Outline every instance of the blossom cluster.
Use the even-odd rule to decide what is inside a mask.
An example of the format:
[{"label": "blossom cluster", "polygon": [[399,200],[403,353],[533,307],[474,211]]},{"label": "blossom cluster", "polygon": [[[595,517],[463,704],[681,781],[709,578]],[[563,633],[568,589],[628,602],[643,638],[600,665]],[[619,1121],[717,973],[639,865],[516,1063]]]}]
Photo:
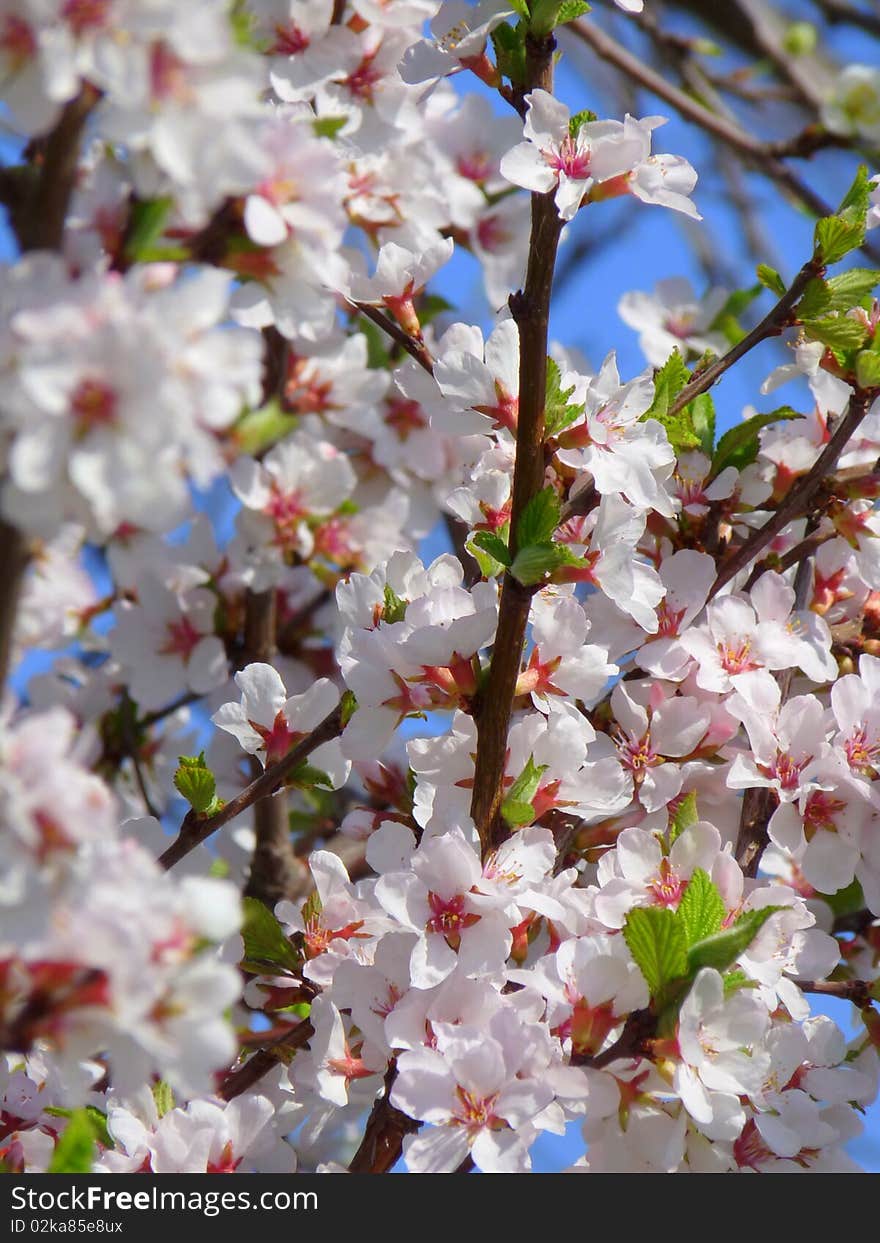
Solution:
[{"label": "blossom cluster", "polygon": [[[836,1171],[857,1168],[846,1150],[879,1086],[880,916],[880,371],[869,371],[880,317],[869,288],[820,283],[815,313],[792,313],[791,361],[768,375],[763,392],[800,380],[803,409],[746,417],[716,443],[711,398],[676,405],[697,360],[726,352],[730,297],[674,278],[621,300],[620,319],[638,334],[646,369],[623,377],[613,352],[596,368],[560,345],[546,359],[542,479],[524,507],[514,498],[526,405],[518,290],[530,259],[530,203],[550,204],[557,227],[624,195],[698,219],[695,171],[684,157],[652,152],[660,116],[597,119],[534,87],[503,115],[449,80],[469,72],[498,88],[522,5],[431,0],[210,0],[190,7],[161,0],[0,0],[0,62],[8,111],[22,135],[40,141],[79,115],[84,139],[59,247],[28,248],[5,270],[0,297],[0,515],[28,555],[12,639],[19,674],[0,723],[0,1081],[4,1167],[32,1172],[62,1168],[70,1129],[89,1127],[95,1172],[235,1172],[345,1169],[370,1109],[383,1099],[410,1120],[402,1154],[409,1171],[527,1171],[542,1134],[573,1135],[572,1172]],[[458,250],[478,260],[492,321],[486,330],[439,309],[428,284]],[[794,512],[749,558],[736,555],[814,470],[856,400],[863,416],[825,479],[821,507]],[[495,668],[510,660],[509,713],[491,815],[477,815]],[[853,984],[864,1024],[852,1040],[809,1002],[815,987]],[[266,889],[260,858],[280,813],[284,877]],[[878,191],[861,176],[858,225],[841,210],[841,229],[879,223]],[[741,847],[749,807],[767,823],[754,866]],[[455,546],[428,561],[418,546],[441,523]],[[524,612],[519,647],[503,648],[513,592]],[[251,1049],[282,1050],[263,1077],[247,1081]],[[50,655],[36,673],[21,658],[37,648]]]}]

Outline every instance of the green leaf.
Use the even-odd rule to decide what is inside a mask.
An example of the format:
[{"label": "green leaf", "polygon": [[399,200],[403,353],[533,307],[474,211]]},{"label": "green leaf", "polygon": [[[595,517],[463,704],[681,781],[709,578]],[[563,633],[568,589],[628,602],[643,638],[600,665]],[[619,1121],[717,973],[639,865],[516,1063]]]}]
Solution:
[{"label": "green leaf", "polygon": [[762,428],[777,422],[804,417],[787,405],[769,413],[756,415],[728,430],[721,438],[715,451],[712,463],[712,475],[716,476],[729,466],[733,466],[740,470],[756,460],[759,448],[759,433]]},{"label": "green leaf", "polygon": [[91,1172],[96,1152],[96,1135],[94,1126],[86,1109],[78,1109],[71,1113],[69,1121],[57,1143],[50,1161],[47,1172],[57,1174],[82,1174]]},{"label": "green leaf", "polygon": [[563,391],[561,387],[561,374],[559,366],[554,359],[547,357],[547,370],[545,404],[545,428],[547,437],[555,435],[569,426],[584,412],[584,403],[569,403],[568,399],[574,391],[574,385]]},{"label": "green leaf", "polygon": [[697,801],[696,791],[690,791],[681,801],[675,809],[669,821],[668,837],[670,848],[683,831],[698,820]]},{"label": "green leaf", "polygon": [[78,1112],[85,1112],[91,1125],[93,1138],[105,1148],[114,1148],[114,1142],[107,1128],[107,1117],[101,1110],[94,1106],[88,1105],[82,1110],[53,1106],[46,1107],[44,1111],[47,1115],[71,1119]]},{"label": "green leaf", "polygon": [[309,789],[315,786],[321,786],[327,789],[333,789],[332,781],[327,773],[310,765],[305,761],[289,772],[285,780],[288,785],[304,789]]},{"label": "green leaf", "polygon": [[861,884],[856,878],[849,885],[833,894],[818,894],[831,908],[836,917],[846,915],[864,909],[865,905],[865,899]]},{"label": "green leaf", "polygon": [[383,620],[392,624],[403,620],[409,602],[398,597],[391,586],[386,583],[384,590]]},{"label": "green leaf", "polygon": [[301,967],[301,957],[289,940],[279,922],[271,911],[257,898],[243,897],[244,920],[242,934],[244,945],[243,966],[255,974],[289,973],[294,975]]},{"label": "green leaf", "polygon": [[653,404],[642,417],[642,421],[652,419],[659,421],[665,429],[671,446],[676,454],[700,447],[700,438],[694,426],[691,403],[674,415],[668,415],[669,408],[691,379],[691,374],[677,347],[655,375],[655,394]]},{"label": "green leaf", "polygon": [[807,335],[829,347],[833,352],[844,354],[852,350],[857,350],[864,344],[867,334],[865,325],[854,319],[841,316],[830,316],[825,318],[803,321],[803,327]]},{"label": "green leaf", "polygon": [[132,262],[144,262],[144,253],[154,247],[162,235],[167,218],[173,206],[174,200],[169,196],[136,201],[132,208],[127,230],[124,248],[125,257]]},{"label": "green leaf", "polygon": [[689,948],[687,958],[688,973],[693,975],[706,966],[722,972],[728,969],[748,947],[770,916],[782,908],[775,906],[769,906],[756,910],[746,912],[729,928],[702,939]]},{"label": "green leaf", "polygon": [[493,46],[497,68],[502,75],[518,86],[526,83],[526,63],[525,40],[527,27],[524,21],[519,21],[514,27],[507,23],[503,23],[493,29],[490,36]]},{"label": "green leaf", "polygon": [[509,788],[507,792],[507,797],[514,802],[521,801],[531,803],[539,788],[542,775],[547,769],[548,765],[536,765],[531,754],[529,760],[522,771]]},{"label": "green leaf", "polygon": [[746,973],[740,970],[735,970],[726,973],[723,977],[724,994],[727,996],[741,989],[757,987],[757,982],[746,975]]},{"label": "green leaf", "polygon": [[859,386],[863,388],[871,388],[880,387],[880,350],[863,350],[856,356],[856,379]]},{"label": "green leaf", "polygon": [[351,690],[346,690],[341,697],[340,704],[341,713],[340,718],[343,729],[349,722],[357,709],[357,698]]},{"label": "green leaf", "polygon": [[216,794],[216,783],[213,773],[207,765],[203,751],[197,756],[179,756],[179,766],[174,775],[173,782],[175,787],[197,814],[213,814],[222,804]]},{"label": "green leaf", "polygon": [[845,312],[860,304],[872,294],[880,282],[880,270],[857,268],[853,268],[829,279],[827,285],[831,295],[831,309]]},{"label": "green leaf", "polygon": [[561,515],[561,505],[553,487],[547,487],[528,501],[518,522],[516,533],[518,548],[524,549],[531,545],[549,542],[559,524]]},{"label": "green leaf", "polygon": [[710,393],[704,393],[697,396],[689,405],[694,432],[698,438],[700,450],[711,458],[714,446],[715,430],[715,412],[714,401]]},{"label": "green leaf", "polygon": [[583,559],[574,555],[565,545],[547,542],[533,545],[520,549],[510,567],[510,573],[522,584],[527,586],[547,582],[553,573],[565,566],[583,567],[585,563]]},{"label": "green leaf", "polygon": [[174,1094],[170,1085],[166,1080],[161,1080],[153,1085],[152,1092],[158,1115],[160,1119],[175,1107]]},{"label": "green leaf", "polygon": [[506,543],[494,532],[480,530],[473,534],[471,544],[477,547],[502,566],[507,568],[511,563],[511,557]]},{"label": "green leaf", "polygon": [[756,271],[758,280],[761,284],[779,297],[781,297],[787,292],[787,287],[778,271],[768,265],[762,263],[758,265]]},{"label": "green leaf", "polygon": [[535,820],[535,811],[531,803],[507,798],[502,802],[501,811],[503,819],[512,827],[516,828],[529,825]]},{"label": "green leaf", "polygon": [[569,133],[571,137],[576,137],[583,125],[588,123],[595,122],[598,118],[596,113],[588,109],[583,109],[572,115],[569,120]]},{"label": "green leaf", "polygon": [[575,20],[591,11],[591,7],[587,0],[563,0],[559,5],[556,17],[556,27],[560,26]]},{"label": "green leaf", "polygon": [[634,960],[643,974],[653,999],[661,998],[670,983],[686,974],[688,966],[687,948],[684,929],[670,909],[663,907],[636,907],[628,912],[622,934]]},{"label": "green leaf", "polygon": [[258,454],[284,437],[294,429],[299,421],[297,417],[285,412],[277,398],[273,398],[263,406],[246,413],[235,424],[232,434],[237,448],[244,454],[251,456]]},{"label": "green leaf", "polygon": [[816,224],[814,237],[816,257],[826,264],[836,263],[852,250],[862,245],[865,237],[865,225],[871,190],[867,167],[861,164],[852,184],[835,215],[822,218]]},{"label": "green leaf", "polygon": [[325,137],[330,139],[334,139],[338,133],[344,126],[348,118],[344,116],[324,116],[322,117],[315,117],[312,121],[312,127],[314,132],[317,137]]},{"label": "green leaf", "polygon": [[795,309],[798,318],[802,320],[814,318],[826,314],[831,308],[832,298],[827,282],[818,278],[812,278],[806,285],[804,292]]},{"label": "green leaf", "polygon": [[522,17],[528,19],[530,15],[529,12],[528,0],[509,0],[509,7]]},{"label": "green leaf", "polygon": [[389,367],[390,357],[386,336],[379,327],[362,316],[359,327],[367,342],[367,362],[370,369],[379,370]]},{"label": "green leaf", "polygon": [[713,935],[719,931],[726,913],[725,905],[720,893],[709,876],[703,869],[698,868],[694,871],[677,908],[676,917],[683,927],[688,947]]}]

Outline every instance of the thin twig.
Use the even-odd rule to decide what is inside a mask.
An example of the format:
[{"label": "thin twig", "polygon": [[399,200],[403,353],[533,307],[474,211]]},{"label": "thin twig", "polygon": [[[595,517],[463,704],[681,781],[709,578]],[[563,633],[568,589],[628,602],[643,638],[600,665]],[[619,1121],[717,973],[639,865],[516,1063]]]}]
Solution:
[{"label": "thin twig", "polygon": [[214,814],[202,816],[189,812],[182,823],[178,837],[159,858],[158,863],[167,871],[220,828],[234,819],[259,799],[272,794],[292,771],[318,747],[338,736],[342,731],[342,705],[333,709],[314,730],[277,763],[269,767],[255,780]]},{"label": "thin twig", "polygon": [[253,1055],[247,1062],[228,1074],[217,1094],[225,1101],[229,1101],[251,1089],[281,1061],[286,1060],[286,1054],[303,1047],[314,1034],[314,1029],[308,1020],[303,1020],[290,1030]]},{"label": "thin twig", "polygon": [[352,306],[389,336],[417,361],[429,374],[433,375],[433,359],[426,346],[407,333],[396,321],[385,315],[375,307],[365,303],[349,300]]}]

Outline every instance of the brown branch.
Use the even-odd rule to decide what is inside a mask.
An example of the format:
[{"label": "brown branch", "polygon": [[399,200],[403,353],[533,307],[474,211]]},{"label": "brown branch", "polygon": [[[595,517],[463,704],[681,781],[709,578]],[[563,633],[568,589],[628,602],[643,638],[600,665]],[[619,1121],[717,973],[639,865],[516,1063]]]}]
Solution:
[{"label": "brown branch", "polygon": [[620,1036],[612,1045],[597,1055],[591,1055],[573,1052],[570,1061],[572,1065],[601,1069],[618,1060],[649,1056],[649,1050],[646,1045],[656,1032],[657,1018],[651,1011],[642,1009],[631,1012],[627,1018]]},{"label": "brown branch", "polygon": [[405,1137],[418,1131],[421,1124],[407,1116],[391,1104],[390,1096],[396,1076],[396,1063],[392,1058],[385,1076],[383,1093],[376,1101],[371,1111],[362,1140],[348,1167],[350,1173],[382,1174],[390,1172],[400,1157]]},{"label": "brown branch", "polygon": [[429,374],[433,375],[433,358],[424,343],[417,340],[405,331],[396,321],[385,315],[374,306],[349,299],[349,304],[373,323],[389,336],[418,362]]},{"label": "brown branch", "polygon": [[[744,793],[739,829],[734,855],[746,875],[752,878],[756,875],[762,853],[769,840],[768,825],[777,804],[776,797],[772,789],[765,787],[751,787]],[[795,598],[794,609],[801,612],[806,606],[813,580],[813,561],[812,550],[806,547],[798,566],[794,586]],[[780,705],[786,701],[790,692],[794,669],[789,667],[776,675],[780,691]]]},{"label": "brown branch", "polygon": [[860,1009],[866,1008],[874,1000],[871,989],[877,985],[861,979],[850,979],[839,981],[806,981],[798,980],[794,981],[803,992],[835,997],[849,1001]]},{"label": "brown branch", "polygon": [[813,0],[823,12],[831,25],[846,24],[854,26],[874,35],[880,37],[880,14],[867,12],[851,4],[846,0]]},{"label": "brown branch", "polygon": [[200,816],[190,811],[183,820],[178,837],[159,858],[158,862],[167,871],[220,828],[234,819],[258,800],[272,794],[292,771],[308,757],[316,748],[338,736],[342,731],[342,707],[338,704],[314,730],[277,763],[269,767],[255,780],[214,814]]},{"label": "brown branch", "polygon": [[[524,289],[510,297],[510,309],[518,328],[520,348],[519,399],[509,544],[512,559],[517,553],[517,526],[528,502],[541,490],[544,480],[546,365],[550,298],[557,250],[563,224],[551,193],[531,195],[531,233]],[[504,838],[506,828],[500,814],[507,747],[507,737],[533,589],[524,587],[508,573],[504,577],[499,608],[499,619],[488,676],[477,714],[478,737],[471,812],[485,852]],[[527,79],[530,87],[552,91],[555,42],[551,36],[542,40],[526,37]]]},{"label": "brown branch", "polygon": [[787,326],[792,311],[810,281],[823,273],[824,267],[820,259],[814,255],[800,270],[785,293],[758,324],[727,352],[703,369],[695,374],[670,406],[668,413],[670,417],[679,412],[697,396],[714,386],[723,375],[728,370],[762,341],[777,335]]},{"label": "brown branch", "polygon": [[864,418],[880,389],[856,389],[852,395],[845,412],[824,450],[809,472],[793,485],[767,523],[752,534],[721,567],[709,594],[710,600],[761,552],[780,531],[792,521],[806,512],[826,476],[832,473],[842,452]]},{"label": "brown branch", "polygon": [[229,1101],[251,1089],[281,1061],[286,1061],[288,1053],[303,1047],[314,1034],[314,1030],[309,1020],[303,1020],[293,1028],[256,1053],[244,1064],[228,1074],[217,1093],[224,1101]]},{"label": "brown branch", "polygon": [[[563,28],[590,47],[602,61],[612,64],[631,79],[671,105],[684,119],[693,123],[738,152],[813,214],[820,217],[831,215],[834,209],[784,164],[773,148],[740,127],[737,123],[706,108],[685,92],[668,82],[665,78],[592,22],[572,22]],[[863,248],[869,255],[880,254],[872,244],[866,242]]]},{"label": "brown branch", "polygon": [[[67,208],[75,185],[81,136],[87,120],[99,97],[92,87],[83,87],[79,94],[65,106],[55,126],[42,145],[41,166],[29,193],[23,196],[19,210],[13,214],[12,222],[21,250],[25,252],[41,249],[58,251],[62,241]],[[11,661],[15,620],[25,572],[31,556],[29,541],[11,522],[0,519],[0,692],[5,683]]]}]

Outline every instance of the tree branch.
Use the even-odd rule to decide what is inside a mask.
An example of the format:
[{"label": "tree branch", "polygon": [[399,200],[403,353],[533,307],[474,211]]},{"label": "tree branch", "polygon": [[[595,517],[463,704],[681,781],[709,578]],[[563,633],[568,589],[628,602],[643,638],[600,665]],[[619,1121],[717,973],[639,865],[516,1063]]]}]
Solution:
[{"label": "tree branch", "polygon": [[[594,22],[572,22],[563,28],[592,49],[602,61],[612,64],[631,79],[671,105],[683,118],[697,125],[738,152],[813,214],[820,217],[831,215],[833,209],[780,160],[780,153],[797,154],[800,137],[794,140],[794,150],[788,151],[785,146],[767,144],[744,130],[732,120],[713,112],[671,83],[605,32]],[[880,252],[869,242],[861,248],[876,258]]]},{"label": "tree branch", "polygon": [[845,412],[824,450],[809,472],[795,483],[780,503],[776,511],[764,526],[756,530],[721,567],[709,594],[710,600],[761,552],[780,531],[792,521],[805,513],[826,476],[833,472],[839,458],[851,437],[863,420],[880,389],[856,389],[852,395]]},{"label": "tree branch", "polygon": [[[510,557],[517,555],[517,525],[529,500],[541,490],[544,480],[546,365],[550,298],[557,250],[563,224],[551,193],[531,195],[531,233],[524,289],[510,297],[510,308],[519,332],[520,354],[519,374],[520,384],[510,531]],[[477,714],[478,738],[471,812],[485,852],[504,838],[505,828],[500,814],[507,747],[507,737],[533,588],[525,588],[507,572],[503,579],[498,624],[488,676]],[[537,40],[529,36],[527,40],[527,79],[531,87],[552,91],[554,39]]]},{"label": "tree branch", "polygon": [[390,1172],[400,1157],[405,1136],[419,1131],[420,1123],[410,1118],[391,1104],[390,1095],[396,1076],[396,1062],[392,1059],[386,1072],[384,1091],[374,1104],[361,1142],[349,1165],[349,1172],[356,1173],[381,1174]]},{"label": "tree branch", "polygon": [[220,828],[234,819],[259,799],[272,794],[290,773],[318,747],[342,733],[342,708],[339,704],[314,730],[277,763],[269,767],[255,780],[214,814],[201,816],[190,811],[184,819],[178,837],[159,858],[158,863],[167,871]]},{"label": "tree branch", "polygon": [[433,358],[424,343],[417,340],[405,331],[396,321],[385,315],[375,307],[365,303],[349,300],[349,304],[389,336],[418,362],[429,374],[433,375]]},{"label": "tree branch", "polygon": [[314,1030],[309,1020],[303,1020],[292,1029],[256,1053],[244,1064],[228,1074],[217,1093],[224,1101],[229,1101],[251,1089],[281,1061],[286,1059],[286,1054],[303,1047],[314,1034]]}]

